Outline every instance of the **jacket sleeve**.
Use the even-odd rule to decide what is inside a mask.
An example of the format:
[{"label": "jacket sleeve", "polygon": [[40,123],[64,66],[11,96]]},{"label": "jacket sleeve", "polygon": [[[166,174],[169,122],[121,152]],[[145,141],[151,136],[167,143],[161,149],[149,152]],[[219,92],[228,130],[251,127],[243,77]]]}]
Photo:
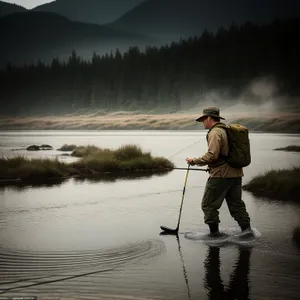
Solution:
[{"label": "jacket sleeve", "polygon": [[219,157],[221,146],[221,134],[216,130],[212,130],[208,135],[208,149],[206,153],[201,157],[197,158],[192,159],[196,165],[202,166],[215,162]]}]

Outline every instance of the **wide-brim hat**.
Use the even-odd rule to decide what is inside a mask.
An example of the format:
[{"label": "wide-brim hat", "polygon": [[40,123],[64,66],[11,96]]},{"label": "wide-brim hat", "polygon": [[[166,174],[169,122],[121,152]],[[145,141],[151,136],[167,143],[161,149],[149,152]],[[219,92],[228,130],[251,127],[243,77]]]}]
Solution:
[{"label": "wide-brim hat", "polygon": [[203,114],[200,117],[195,120],[198,122],[202,122],[204,118],[209,116],[225,120],[226,119],[220,116],[220,112],[219,108],[215,107],[208,107],[203,110]]}]

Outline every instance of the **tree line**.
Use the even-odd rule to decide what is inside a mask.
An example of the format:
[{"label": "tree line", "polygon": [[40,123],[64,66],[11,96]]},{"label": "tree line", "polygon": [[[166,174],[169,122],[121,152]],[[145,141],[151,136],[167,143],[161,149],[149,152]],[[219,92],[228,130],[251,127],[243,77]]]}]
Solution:
[{"label": "tree line", "polygon": [[[137,47],[131,47],[122,54],[118,49],[113,53],[101,55],[94,53],[91,60],[84,60],[73,51],[67,61],[62,61],[55,57],[50,65],[40,61],[35,65],[26,65],[19,67],[8,64],[6,69],[0,72],[0,97],[2,101],[2,114],[16,115],[55,114],[63,114],[85,109],[114,111],[121,110],[160,110],[167,109],[171,112],[193,107],[210,91],[217,91],[225,97],[236,97],[254,79],[271,75],[280,82],[281,92],[294,96],[300,96],[298,77],[300,47],[297,42],[300,29],[300,18],[277,19],[268,24],[259,25],[248,22],[238,26],[233,24],[227,29],[221,28],[215,33],[205,31],[200,35],[159,47],[150,46],[142,50]],[[264,100],[250,96],[244,100],[250,103]]]}]

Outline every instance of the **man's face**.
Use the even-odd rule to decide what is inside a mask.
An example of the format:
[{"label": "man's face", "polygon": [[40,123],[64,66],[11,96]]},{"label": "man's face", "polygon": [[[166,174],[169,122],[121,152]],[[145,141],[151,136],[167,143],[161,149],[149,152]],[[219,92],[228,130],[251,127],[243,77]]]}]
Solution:
[{"label": "man's face", "polygon": [[210,127],[210,119],[212,119],[208,116],[209,117],[205,117],[202,122],[203,122],[204,127],[205,129],[209,129]]}]

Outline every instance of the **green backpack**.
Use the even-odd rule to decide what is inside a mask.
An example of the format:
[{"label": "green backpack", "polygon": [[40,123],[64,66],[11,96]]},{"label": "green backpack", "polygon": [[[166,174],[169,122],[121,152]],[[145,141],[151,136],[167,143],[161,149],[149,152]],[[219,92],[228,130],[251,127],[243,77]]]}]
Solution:
[{"label": "green backpack", "polygon": [[240,124],[236,124],[226,125],[222,123],[218,123],[213,127],[217,127],[225,129],[227,134],[229,146],[229,151],[228,156],[219,156],[226,161],[231,167],[236,168],[242,168],[248,166],[251,162],[250,144],[248,128]]}]

